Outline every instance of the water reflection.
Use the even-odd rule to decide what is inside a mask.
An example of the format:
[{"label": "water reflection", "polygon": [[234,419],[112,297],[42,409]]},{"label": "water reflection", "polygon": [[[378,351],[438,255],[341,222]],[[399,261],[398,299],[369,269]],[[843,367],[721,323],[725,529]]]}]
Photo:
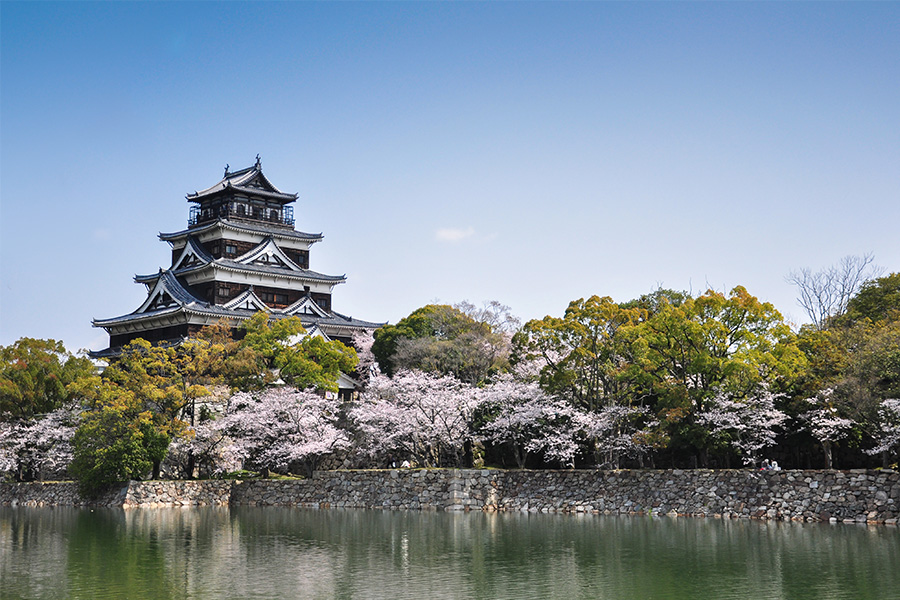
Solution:
[{"label": "water reflection", "polygon": [[255,508],[100,510],[61,508],[0,508],[0,598],[533,598],[900,598],[900,533],[896,528],[719,520],[508,514],[467,514]]}]

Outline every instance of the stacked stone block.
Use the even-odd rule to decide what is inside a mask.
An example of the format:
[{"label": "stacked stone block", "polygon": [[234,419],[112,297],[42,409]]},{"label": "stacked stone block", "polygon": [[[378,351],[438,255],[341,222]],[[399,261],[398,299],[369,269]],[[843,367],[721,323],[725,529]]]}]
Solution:
[{"label": "stacked stone block", "polygon": [[164,481],[130,482],[91,502],[80,497],[75,483],[0,484],[0,505],[162,507],[220,505],[382,509],[392,510],[513,511],[560,513],[684,515],[710,517],[897,524],[900,513],[900,473],[891,470],[809,471],[695,470],[664,470],[578,471],[424,470],[394,469],[358,471],[323,471],[306,480]]}]

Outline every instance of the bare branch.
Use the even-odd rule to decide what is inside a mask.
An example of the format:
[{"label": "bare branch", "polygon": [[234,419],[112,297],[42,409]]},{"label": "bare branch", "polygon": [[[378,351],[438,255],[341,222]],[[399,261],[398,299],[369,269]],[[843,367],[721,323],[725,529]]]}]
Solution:
[{"label": "bare branch", "polygon": [[844,314],[851,298],[856,294],[863,282],[880,275],[883,269],[873,264],[874,254],[868,253],[862,256],[845,256],[836,264],[817,272],[813,272],[808,267],[790,272],[786,278],[787,282],[798,287],[799,295],[797,299],[799,305],[804,309],[816,328],[820,330],[824,329],[830,319]]}]

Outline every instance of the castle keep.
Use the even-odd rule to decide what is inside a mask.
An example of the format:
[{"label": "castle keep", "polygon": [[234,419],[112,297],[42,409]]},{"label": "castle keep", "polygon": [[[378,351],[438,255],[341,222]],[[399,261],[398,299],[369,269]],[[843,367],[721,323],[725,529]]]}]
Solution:
[{"label": "castle keep", "polygon": [[335,286],[346,282],[345,275],[326,275],[310,269],[310,247],[323,239],[322,233],[307,233],[294,230],[293,204],[299,196],[280,191],[263,175],[259,156],[253,166],[232,172],[226,167],[224,177],[212,186],[186,196],[191,205],[187,229],[158,236],[172,247],[171,265],[153,274],[136,276],[134,281],[147,286],[148,296],[133,313],[111,318],[94,320],[92,325],[105,329],[110,335],[109,348],[92,354],[96,357],[113,355],[124,345],[137,337],[153,342],[174,342],[193,336],[203,327],[225,319],[235,327],[258,311],[264,311],[272,318],[299,317],[308,333],[350,344],[354,331],[375,329],[382,324],[355,319],[332,310],[332,296]]}]

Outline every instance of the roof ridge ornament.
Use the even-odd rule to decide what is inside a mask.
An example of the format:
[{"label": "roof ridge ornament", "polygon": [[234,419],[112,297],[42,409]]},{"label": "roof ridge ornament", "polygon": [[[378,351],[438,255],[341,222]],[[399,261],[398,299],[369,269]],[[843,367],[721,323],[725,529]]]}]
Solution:
[{"label": "roof ridge ornament", "polygon": [[228,164],[226,164],[224,170],[224,177],[226,177],[226,179],[229,175],[229,171],[230,165]]},{"label": "roof ridge ornament", "polygon": [[261,170],[261,160],[259,152],[256,156],[256,160],[255,167],[257,170]]}]

